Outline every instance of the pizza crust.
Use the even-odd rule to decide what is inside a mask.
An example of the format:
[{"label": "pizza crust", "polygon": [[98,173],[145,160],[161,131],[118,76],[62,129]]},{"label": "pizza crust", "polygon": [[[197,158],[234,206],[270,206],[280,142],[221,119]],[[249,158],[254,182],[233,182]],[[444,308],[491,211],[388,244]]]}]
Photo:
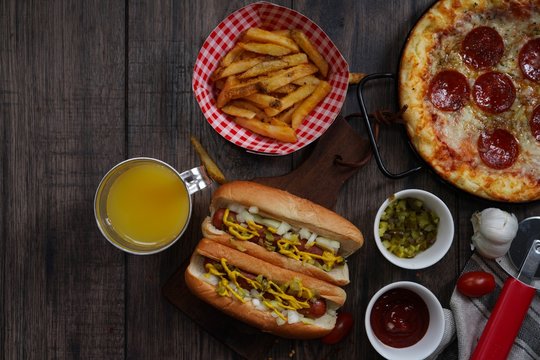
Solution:
[{"label": "pizza crust", "polygon": [[[540,1],[512,1],[508,2],[479,0],[472,1],[442,0],[432,6],[416,24],[408,39],[401,58],[398,88],[401,106],[407,106],[404,118],[407,132],[412,144],[421,157],[443,178],[463,190],[486,199],[511,202],[524,202],[540,199],[540,144],[531,134],[528,123],[530,115],[535,107],[540,105],[540,84],[524,79],[517,62],[519,49],[529,40],[540,36]],[[471,98],[466,106],[456,112],[444,112],[435,108],[431,103],[428,96],[429,84],[434,75],[441,70],[456,70],[467,77],[471,88],[479,75],[487,71],[498,71],[509,75],[516,87],[517,97],[510,109],[502,114],[491,115],[483,112],[476,106]],[[481,70],[472,69],[463,63],[460,53],[461,41],[468,32],[478,26],[491,26],[499,32],[505,42],[505,51],[502,59],[495,67]],[[507,128],[516,138],[520,145],[520,153],[515,163],[507,169],[499,170],[488,167],[480,159],[476,145],[480,132],[497,127]]]}]

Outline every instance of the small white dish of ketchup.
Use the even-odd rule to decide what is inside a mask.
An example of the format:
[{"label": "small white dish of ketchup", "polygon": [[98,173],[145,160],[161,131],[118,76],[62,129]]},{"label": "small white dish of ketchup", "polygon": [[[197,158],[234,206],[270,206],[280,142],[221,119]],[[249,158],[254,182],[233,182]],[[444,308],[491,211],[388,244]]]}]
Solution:
[{"label": "small white dish of ketchup", "polygon": [[424,359],[434,352],[442,340],[444,329],[444,315],[442,306],[433,293],[425,287],[415,282],[401,281],[387,285],[381,289],[371,298],[366,311],[365,323],[366,333],[371,344],[380,355],[388,359],[398,359],[402,360],[413,359]]}]

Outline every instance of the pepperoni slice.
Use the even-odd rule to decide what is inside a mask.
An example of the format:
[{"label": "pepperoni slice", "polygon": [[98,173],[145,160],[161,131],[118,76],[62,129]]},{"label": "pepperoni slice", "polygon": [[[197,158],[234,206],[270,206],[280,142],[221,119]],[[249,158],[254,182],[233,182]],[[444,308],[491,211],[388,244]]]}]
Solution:
[{"label": "pepperoni slice", "polygon": [[494,114],[503,112],[509,109],[512,105],[516,97],[516,90],[510,77],[500,72],[488,72],[478,77],[473,86],[473,98],[475,102],[483,111]]},{"label": "pepperoni slice", "polygon": [[533,110],[533,112],[530,121],[530,126],[532,134],[535,139],[540,142],[540,105]]},{"label": "pepperoni slice", "polygon": [[468,82],[465,76],[454,70],[445,70],[438,73],[432,80],[429,87],[429,97],[432,104],[437,108],[443,111],[456,111],[462,108],[468,101],[470,92]]},{"label": "pepperoni slice", "polygon": [[538,82],[540,81],[540,38],[536,38],[527,42],[520,51],[518,60],[522,72],[525,77],[533,81]]},{"label": "pepperoni slice", "polygon": [[462,53],[463,61],[470,67],[477,69],[487,68],[495,65],[499,62],[503,55],[505,49],[503,39],[495,29],[486,26],[482,26],[473,29],[467,34],[462,43]]},{"label": "pepperoni slice", "polygon": [[479,138],[477,146],[481,160],[489,167],[496,169],[504,169],[513,165],[517,158],[519,153],[519,145],[514,136],[504,129],[497,129],[491,132],[483,131]]}]

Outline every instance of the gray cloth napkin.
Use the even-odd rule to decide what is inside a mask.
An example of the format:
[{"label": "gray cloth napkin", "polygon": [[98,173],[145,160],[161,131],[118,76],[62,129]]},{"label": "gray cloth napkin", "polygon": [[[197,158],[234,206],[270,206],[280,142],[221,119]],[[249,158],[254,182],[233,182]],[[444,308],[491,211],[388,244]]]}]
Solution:
[{"label": "gray cloth napkin", "polygon": [[[481,335],[490,314],[498,298],[508,274],[503,268],[515,276],[515,271],[506,258],[501,258],[496,260],[486,260],[474,253],[462,272],[477,271],[485,271],[493,274],[496,282],[496,289],[491,293],[479,298],[469,298],[460,294],[455,288],[451,297],[450,304],[451,312],[445,309],[446,324],[444,337],[440,345],[429,359],[452,359],[456,355],[445,356],[442,352],[454,337],[454,333],[457,334],[458,348],[458,359],[463,360],[468,360],[473,352],[477,342]],[[533,300],[508,357],[509,360],[540,360],[540,297],[537,293]],[[538,288],[538,283],[532,284]]]}]

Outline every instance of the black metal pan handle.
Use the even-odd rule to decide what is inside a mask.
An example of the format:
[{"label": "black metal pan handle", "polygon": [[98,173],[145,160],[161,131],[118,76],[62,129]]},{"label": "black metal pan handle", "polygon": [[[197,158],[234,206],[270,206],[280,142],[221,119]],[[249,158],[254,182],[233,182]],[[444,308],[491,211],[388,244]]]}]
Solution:
[{"label": "black metal pan handle", "polygon": [[372,126],[369,119],[369,114],[366,109],[363,94],[364,87],[368,81],[384,78],[390,78],[396,81],[396,76],[391,73],[376,73],[365,76],[360,82],[357,87],[357,97],[368,133],[368,135],[376,162],[381,172],[387,177],[393,179],[399,179],[410,175],[417,172],[422,169],[422,165],[397,174],[390,172],[386,167],[381,157],[378,144],[374,134]]}]

